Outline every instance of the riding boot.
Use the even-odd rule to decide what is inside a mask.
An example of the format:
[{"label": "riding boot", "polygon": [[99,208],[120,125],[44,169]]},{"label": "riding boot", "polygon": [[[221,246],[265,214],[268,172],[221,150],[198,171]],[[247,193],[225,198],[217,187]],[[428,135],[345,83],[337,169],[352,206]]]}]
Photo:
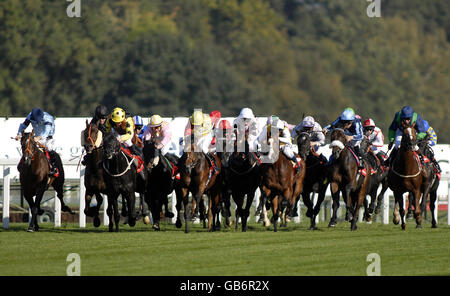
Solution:
[{"label": "riding boot", "polygon": [[297,160],[295,156],[295,155],[291,158],[291,162],[292,161],[296,164],[295,171],[296,174],[299,173],[301,168],[300,169],[300,164]]},{"label": "riding boot", "polygon": [[257,152],[250,152],[251,157],[253,158],[256,163],[256,166],[259,166],[260,164],[260,160],[257,154]]},{"label": "riding boot", "polygon": [[81,164],[85,166],[87,162],[87,160],[89,156],[89,154],[85,154],[87,155],[84,155],[83,160],[82,159]]},{"label": "riding boot", "polygon": [[204,154],[210,163],[210,164],[214,169],[214,173],[217,174],[219,173],[217,166],[215,163],[214,157],[209,151],[208,153],[204,153]]},{"label": "riding boot", "polygon": [[49,160],[50,166],[50,170],[48,174],[51,178],[52,177],[58,173],[57,169],[56,158],[55,156],[56,152],[52,151],[48,151],[50,158],[50,162]]},{"label": "riding boot", "polygon": [[364,169],[365,167],[364,158],[362,154],[361,149],[360,150],[359,146],[354,146],[353,148],[357,155],[359,160],[358,168],[360,169]]},{"label": "riding boot", "polygon": [[325,164],[327,164],[328,160],[325,156],[321,153],[319,156],[320,161],[322,165]]},{"label": "riding boot", "polygon": [[[131,145],[129,148],[131,153],[134,155],[139,156],[142,160],[143,158],[143,154],[141,149],[135,145]],[[143,181],[145,182],[146,177],[145,174],[145,170],[141,170],[138,174]],[[137,159],[133,160],[135,161],[136,168],[139,168],[139,163]]]},{"label": "riding boot", "polygon": [[395,158],[398,151],[398,148],[394,148],[389,156],[389,157],[385,162],[385,166],[391,166],[392,162]]},{"label": "riding boot", "polygon": [[435,158],[433,157],[431,160],[435,166],[437,170],[437,173],[441,173],[442,171],[439,164]]}]

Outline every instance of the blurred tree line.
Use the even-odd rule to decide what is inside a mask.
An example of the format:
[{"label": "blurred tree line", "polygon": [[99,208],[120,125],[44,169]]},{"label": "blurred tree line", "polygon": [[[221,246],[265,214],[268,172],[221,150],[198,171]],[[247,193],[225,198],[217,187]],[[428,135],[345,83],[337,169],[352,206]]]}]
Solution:
[{"label": "blurred tree line", "polygon": [[364,118],[372,117],[385,134],[395,112],[405,105],[410,105],[434,127],[441,143],[450,143],[450,128],[447,122],[450,106],[449,94],[450,90],[450,0],[398,0],[381,2],[382,18],[369,18],[366,13],[369,2],[362,0],[149,0],[81,0],[81,18],[70,18],[65,14],[69,2],[58,0],[1,0],[0,8],[0,116],[24,116],[36,105],[56,116],[91,116],[96,105],[102,103],[109,107],[121,106],[130,113],[147,117],[156,113],[165,116],[186,116],[196,108],[202,108],[207,112],[217,108],[226,116],[236,116],[242,107],[251,107],[258,116],[276,114],[293,124],[301,121],[303,115],[313,115],[323,126],[331,122],[349,105]]}]

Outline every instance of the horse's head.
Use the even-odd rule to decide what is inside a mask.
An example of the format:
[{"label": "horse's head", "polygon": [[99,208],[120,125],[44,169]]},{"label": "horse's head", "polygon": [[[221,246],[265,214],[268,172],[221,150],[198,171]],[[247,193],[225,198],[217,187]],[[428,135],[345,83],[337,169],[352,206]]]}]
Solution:
[{"label": "horse's head", "polygon": [[185,148],[179,162],[181,166],[183,171],[187,174],[191,174],[192,169],[195,167],[199,159],[197,153],[194,152],[195,146],[193,141],[191,141],[187,150]]},{"label": "horse's head", "polygon": [[24,133],[22,130],[21,144],[22,154],[24,161],[24,165],[28,166],[31,165],[31,162],[34,157],[33,156],[34,153],[37,148],[36,144],[34,140],[34,130],[30,133]]},{"label": "horse's head", "polygon": [[106,134],[103,140],[103,153],[104,159],[111,159],[119,153],[120,153],[120,144],[115,135],[111,133],[107,133],[109,134]]},{"label": "horse's head", "polygon": [[305,132],[301,132],[298,136],[297,138],[298,154],[302,157],[300,158],[306,159],[306,158],[310,151],[310,137],[309,133]]},{"label": "horse's head", "polygon": [[340,154],[345,147],[347,143],[345,136],[345,132],[343,129],[339,128],[334,128],[331,133],[330,138],[331,142],[330,147],[332,150],[333,157],[334,159],[338,159]]},{"label": "horse's head", "polygon": [[82,137],[81,141],[82,145],[85,149],[86,153],[90,153],[96,148],[100,147],[102,139],[102,132],[99,130],[97,125],[93,124],[89,124],[87,120],[86,121],[86,128],[82,133]]},{"label": "horse's head", "polygon": [[372,140],[371,142],[370,139],[366,136],[364,136],[360,143],[360,149],[366,153],[369,152],[370,148],[372,144]]},{"label": "horse's head", "polygon": [[159,163],[161,159],[161,153],[160,149],[158,149],[155,142],[151,140],[149,141],[145,141],[144,144],[143,152],[146,165],[146,166],[149,172],[150,171],[159,164]]},{"label": "horse's head", "polygon": [[405,125],[403,128],[402,140],[401,141],[400,147],[407,150],[411,150],[414,151],[417,144],[417,138],[416,131],[414,127],[415,124],[411,125]]}]

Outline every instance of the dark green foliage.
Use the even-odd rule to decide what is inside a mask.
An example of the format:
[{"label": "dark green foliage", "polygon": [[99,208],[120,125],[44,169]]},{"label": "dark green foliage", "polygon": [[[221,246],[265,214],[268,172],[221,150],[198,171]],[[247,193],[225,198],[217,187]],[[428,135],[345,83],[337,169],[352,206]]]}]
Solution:
[{"label": "dark green foliage", "polygon": [[166,116],[186,116],[195,108],[201,108],[206,112],[219,108],[225,116],[236,116],[242,107],[251,107],[258,116],[277,114],[290,123],[298,123],[303,113],[312,115],[323,125],[330,124],[346,106],[353,107],[363,118],[372,117],[385,133],[395,112],[408,103],[434,127],[441,143],[450,141],[450,128],[447,123],[450,106],[448,95],[450,91],[449,69],[450,65],[450,2],[443,0],[424,1],[418,0],[381,1],[382,18],[369,18],[366,13],[368,2],[357,0],[145,0],[82,1],[82,18],[70,18],[65,14],[69,2],[52,0],[2,0],[0,4],[0,116],[24,116],[37,105],[57,116],[90,116],[98,103],[106,104],[110,108],[120,105],[130,113],[147,117],[156,113]]}]

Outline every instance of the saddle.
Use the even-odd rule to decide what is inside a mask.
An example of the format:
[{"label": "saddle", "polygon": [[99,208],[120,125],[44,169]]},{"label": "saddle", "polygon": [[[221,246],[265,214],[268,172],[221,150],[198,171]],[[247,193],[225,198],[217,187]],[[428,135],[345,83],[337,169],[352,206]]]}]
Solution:
[{"label": "saddle", "polygon": [[161,156],[167,163],[172,172],[171,176],[177,178],[175,179],[180,180],[180,176],[179,169],[175,164],[166,157],[165,156],[161,154]]},{"label": "saddle", "polygon": [[129,148],[120,147],[121,150],[127,155],[133,159],[137,160],[136,172],[139,173],[144,169],[144,163],[143,159],[139,156],[131,153]]},{"label": "saddle", "polygon": [[[51,158],[50,155],[49,151],[48,151],[47,147],[39,143],[37,143],[37,145],[38,149],[42,151],[45,155],[48,161],[49,167],[50,170],[53,165],[55,166],[56,172],[53,176],[53,177],[57,178],[60,176],[60,172],[59,169]],[[52,152],[55,153],[57,152]]]},{"label": "saddle", "polygon": [[302,158],[298,155],[294,156],[296,157],[298,163],[299,165],[300,163],[300,167],[297,165],[297,163],[294,163],[291,159],[290,161],[293,166],[294,169],[300,168],[301,169],[301,162]]},{"label": "saddle", "polygon": [[[347,146],[349,151],[351,152],[356,161],[358,165],[359,168],[360,164],[359,158],[354,151],[352,147],[348,146]],[[364,176],[368,175],[367,174],[367,172],[365,168],[361,169],[359,169],[360,174]],[[370,175],[372,175],[376,173],[376,172],[371,166],[370,168]]]}]

